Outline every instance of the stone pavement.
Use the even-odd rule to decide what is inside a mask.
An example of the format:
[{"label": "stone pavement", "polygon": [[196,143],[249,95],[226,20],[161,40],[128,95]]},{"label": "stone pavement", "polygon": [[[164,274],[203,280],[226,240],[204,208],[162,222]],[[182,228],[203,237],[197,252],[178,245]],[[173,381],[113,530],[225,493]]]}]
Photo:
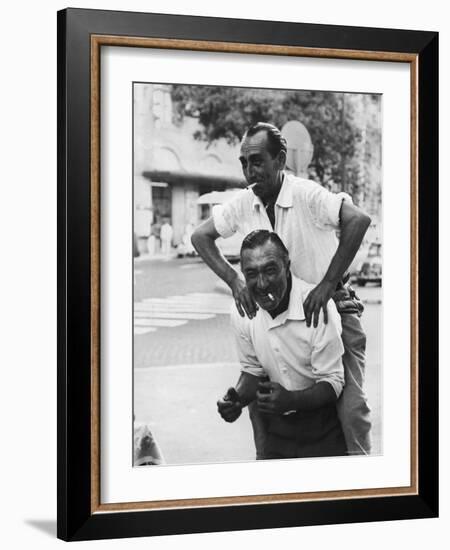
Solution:
[{"label": "stone pavement", "polygon": [[[236,381],[239,375],[239,366],[238,362],[230,363],[209,363],[168,366],[164,366],[135,369],[134,376],[134,411],[137,421],[147,424],[161,448],[167,464],[192,464],[248,461],[256,459],[251,425],[246,408],[237,421],[230,424],[223,421],[217,413],[216,402]],[[372,412],[373,426],[372,430],[373,454],[381,453],[381,424],[380,365],[368,364],[366,389]]]},{"label": "stone pavement", "polygon": [[155,367],[135,370],[134,387],[135,419],[148,424],[164,455],[167,464],[212,463],[231,461],[246,461],[255,459],[255,455],[251,424],[246,409],[236,423],[230,424],[223,421],[217,413],[216,400],[225,393],[229,386],[233,386],[239,375],[239,367],[237,363],[214,363],[212,364],[198,364],[180,365],[173,367]]}]

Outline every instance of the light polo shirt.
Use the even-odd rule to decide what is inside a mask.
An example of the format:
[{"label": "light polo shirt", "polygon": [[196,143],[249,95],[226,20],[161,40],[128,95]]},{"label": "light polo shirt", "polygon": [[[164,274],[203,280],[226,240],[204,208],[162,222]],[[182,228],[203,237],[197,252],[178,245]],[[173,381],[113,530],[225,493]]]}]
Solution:
[{"label": "light polo shirt", "polygon": [[274,319],[261,307],[254,318],[241,317],[234,306],[231,312],[231,320],[236,338],[238,355],[242,371],[258,377],[269,376],[271,381],[277,382],[290,391],[303,390],[321,382],[329,382],[338,398],[344,386],[344,373],[342,361],[344,350],[341,337],[341,321],[333,300],[328,302],[328,323],[324,324],[322,312],[317,328],[306,326],[303,303],[312,286],[292,276],[292,285],[288,309]]},{"label": "light polo shirt", "polygon": [[[323,279],[338,245],[336,231],[339,227],[341,206],[344,199],[351,202],[351,198],[345,193],[333,194],[317,183],[285,173],[283,183],[275,205],[275,232],[279,235],[289,252],[292,270],[295,275],[303,280],[316,285]],[[261,199],[255,195],[251,189],[243,189],[226,204],[214,206],[212,215],[215,227],[220,236],[226,238],[237,232],[245,236],[253,230],[262,229],[273,230],[269,219]]]}]

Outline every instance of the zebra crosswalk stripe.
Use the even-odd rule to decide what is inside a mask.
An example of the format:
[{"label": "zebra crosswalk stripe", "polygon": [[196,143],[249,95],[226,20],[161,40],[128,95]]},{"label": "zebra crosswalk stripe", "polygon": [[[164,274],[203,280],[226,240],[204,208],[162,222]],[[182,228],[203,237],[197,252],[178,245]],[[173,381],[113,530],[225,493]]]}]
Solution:
[{"label": "zebra crosswalk stripe", "polygon": [[209,293],[190,293],[190,294],[178,296],[171,296],[164,298],[147,298],[134,304],[134,335],[143,335],[163,327],[172,328],[183,325],[193,320],[201,321],[213,318],[218,314],[229,314],[232,301],[231,296],[221,294]]},{"label": "zebra crosswalk stripe", "polygon": [[144,327],[138,327],[134,326],[134,335],[143,335],[151,332],[155,332],[157,328],[153,327],[148,327],[142,328]]},{"label": "zebra crosswalk stripe", "polygon": [[189,321],[185,320],[162,319],[158,318],[149,318],[145,319],[139,318],[134,320],[134,326],[142,327],[146,326],[165,327],[174,327],[181,326],[187,323]]},{"label": "zebra crosswalk stripe", "polygon": [[209,319],[214,317],[214,314],[198,313],[174,312],[160,311],[156,312],[155,310],[150,310],[136,311],[135,309],[134,316],[135,319],[140,318],[149,318],[149,312],[154,312],[157,317],[161,319],[175,319],[198,320],[204,320]]}]

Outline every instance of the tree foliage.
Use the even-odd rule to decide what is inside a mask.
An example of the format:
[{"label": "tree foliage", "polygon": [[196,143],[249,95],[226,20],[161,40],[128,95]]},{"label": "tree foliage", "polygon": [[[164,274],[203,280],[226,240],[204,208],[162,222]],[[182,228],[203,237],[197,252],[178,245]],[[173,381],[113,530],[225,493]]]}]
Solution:
[{"label": "tree foliage", "polygon": [[342,189],[354,191],[358,184],[358,165],[353,159],[356,147],[361,138],[361,128],[354,122],[351,102],[346,101],[345,94],[323,91],[268,90],[224,87],[174,85],[172,89],[172,98],[176,118],[180,121],[186,115],[198,117],[201,129],[194,134],[195,138],[209,143],[222,138],[233,145],[240,140],[248,127],[258,121],[269,122],[280,128],[289,120],[298,120],[304,124],[310,133],[314,148],[314,153],[310,168],[315,178],[324,184],[331,180]]}]

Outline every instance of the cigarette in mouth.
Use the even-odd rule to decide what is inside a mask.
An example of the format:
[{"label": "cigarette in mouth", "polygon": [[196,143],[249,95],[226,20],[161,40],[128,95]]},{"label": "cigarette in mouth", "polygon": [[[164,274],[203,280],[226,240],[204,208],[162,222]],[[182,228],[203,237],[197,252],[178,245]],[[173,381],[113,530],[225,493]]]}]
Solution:
[{"label": "cigarette in mouth", "polygon": [[246,187],[247,189],[251,189],[256,185],[257,185],[258,182],[255,182],[251,184]]},{"label": "cigarette in mouth", "polygon": [[273,301],[274,301],[274,296],[270,293],[267,294],[267,295],[270,300]]}]

